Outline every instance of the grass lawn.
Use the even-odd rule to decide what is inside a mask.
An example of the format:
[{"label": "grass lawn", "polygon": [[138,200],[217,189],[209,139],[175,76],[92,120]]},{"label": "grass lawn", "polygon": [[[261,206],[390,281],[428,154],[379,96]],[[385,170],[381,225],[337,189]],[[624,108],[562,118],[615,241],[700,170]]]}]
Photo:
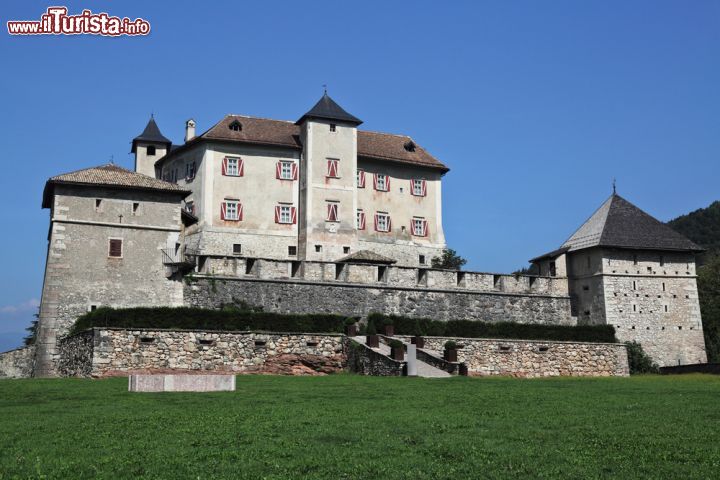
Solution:
[{"label": "grass lawn", "polygon": [[268,478],[357,479],[580,478],[720,478],[720,377],[698,375],[592,379],[431,379],[385,378],[340,375],[324,377],[239,376],[237,392],[202,394],[128,394],[127,379],[89,380],[0,380],[0,478]]}]

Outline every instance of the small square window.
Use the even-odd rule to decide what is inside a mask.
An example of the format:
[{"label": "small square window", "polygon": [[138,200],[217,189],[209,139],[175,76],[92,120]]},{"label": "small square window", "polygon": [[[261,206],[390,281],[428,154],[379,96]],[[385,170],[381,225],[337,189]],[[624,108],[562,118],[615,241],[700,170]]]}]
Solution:
[{"label": "small square window", "polygon": [[102,200],[100,199],[95,199],[95,207],[96,211],[100,211],[102,206]]},{"label": "small square window", "polygon": [[322,252],[322,245],[315,245],[315,252],[318,253]]},{"label": "small square window", "polygon": [[242,252],[242,245],[238,243],[234,244],[233,245],[233,254],[238,255],[240,255]]},{"label": "small square window", "polygon": [[329,128],[331,132],[336,132],[336,124],[330,124]]},{"label": "small square window", "polygon": [[295,246],[288,246],[288,255],[291,256],[296,256],[297,254],[297,247]]},{"label": "small square window", "polygon": [[349,254],[350,252],[350,247],[348,246],[344,246],[343,249],[343,253],[345,254]]},{"label": "small square window", "polygon": [[425,265],[426,263],[426,256],[424,255],[419,255],[419,264],[421,265]]},{"label": "small square window", "polygon": [[133,215],[137,214],[139,209],[140,204],[137,202],[133,202],[132,209],[132,211]]}]

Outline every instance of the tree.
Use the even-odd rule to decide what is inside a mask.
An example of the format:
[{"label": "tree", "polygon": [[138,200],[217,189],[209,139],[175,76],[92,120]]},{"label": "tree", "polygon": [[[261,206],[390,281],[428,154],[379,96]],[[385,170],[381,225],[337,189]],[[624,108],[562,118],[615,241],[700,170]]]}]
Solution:
[{"label": "tree", "polygon": [[39,318],[39,310],[38,313],[34,314],[35,320],[31,320],[31,325],[25,329],[29,334],[23,339],[24,345],[28,346],[36,344]]},{"label": "tree", "polygon": [[720,362],[720,256],[716,256],[708,260],[705,265],[698,269],[698,279],[697,279],[702,319],[708,362]]},{"label": "tree", "polygon": [[433,257],[431,261],[431,265],[433,268],[458,270],[467,263],[467,260],[458,255],[456,251],[449,248],[443,250],[442,256],[438,257]]}]

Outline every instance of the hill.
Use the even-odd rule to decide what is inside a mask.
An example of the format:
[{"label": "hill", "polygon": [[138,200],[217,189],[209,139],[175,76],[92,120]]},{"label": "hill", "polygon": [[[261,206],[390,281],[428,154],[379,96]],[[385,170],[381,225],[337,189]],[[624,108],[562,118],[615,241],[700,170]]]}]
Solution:
[{"label": "hill", "polygon": [[666,223],[672,228],[708,250],[704,255],[705,259],[715,256],[720,255],[720,201],[716,201],[706,208],[701,208],[685,215],[676,218]]}]

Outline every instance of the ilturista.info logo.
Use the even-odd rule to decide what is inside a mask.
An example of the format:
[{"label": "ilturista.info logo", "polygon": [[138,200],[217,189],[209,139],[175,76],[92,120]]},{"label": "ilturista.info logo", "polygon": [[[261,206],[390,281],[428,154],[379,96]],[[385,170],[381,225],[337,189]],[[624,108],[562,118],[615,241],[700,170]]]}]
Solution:
[{"label": "ilturista.info logo", "polygon": [[149,22],[141,18],[132,20],[126,17],[122,18],[110,15],[104,12],[96,13],[86,9],[76,15],[68,15],[68,7],[58,6],[48,8],[39,20],[7,21],[8,34],[13,35],[78,35],[83,34],[109,36],[127,36],[148,35],[151,29]]}]

